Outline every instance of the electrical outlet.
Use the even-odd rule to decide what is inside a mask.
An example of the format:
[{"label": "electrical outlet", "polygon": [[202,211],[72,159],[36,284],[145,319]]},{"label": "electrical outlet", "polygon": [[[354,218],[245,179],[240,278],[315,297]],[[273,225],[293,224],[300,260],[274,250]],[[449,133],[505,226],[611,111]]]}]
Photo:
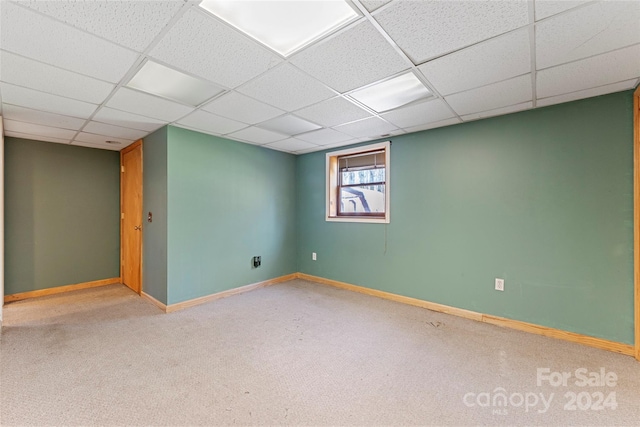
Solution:
[{"label": "electrical outlet", "polygon": [[317,255],[314,251],[312,254],[312,260],[315,261],[317,260]]},{"label": "electrical outlet", "polygon": [[504,291],[504,279],[496,278],[495,281],[495,290],[502,291]]}]

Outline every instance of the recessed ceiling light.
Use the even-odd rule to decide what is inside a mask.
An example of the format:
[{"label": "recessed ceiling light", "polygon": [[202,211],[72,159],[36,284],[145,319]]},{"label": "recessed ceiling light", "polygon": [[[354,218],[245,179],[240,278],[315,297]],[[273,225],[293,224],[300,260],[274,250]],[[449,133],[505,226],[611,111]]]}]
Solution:
[{"label": "recessed ceiling light", "polygon": [[195,106],[199,105],[205,101],[222,92],[223,89],[209,82],[190,76],[178,71],[152,61],[147,61],[130,81],[126,86],[188,105]]},{"label": "recessed ceiling light", "polygon": [[200,6],[253,38],[286,57],[305,46],[340,28],[357,19],[360,15],[344,0],[320,1],[316,0],[296,1],[249,1],[227,0],[202,0]]},{"label": "recessed ceiling light", "polygon": [[398,76],[357,90],[348,95],[354,99],[378,112],[382,112],[396,108],[417,100],[431,96],[430,92],[412,72],[409,72]]}]

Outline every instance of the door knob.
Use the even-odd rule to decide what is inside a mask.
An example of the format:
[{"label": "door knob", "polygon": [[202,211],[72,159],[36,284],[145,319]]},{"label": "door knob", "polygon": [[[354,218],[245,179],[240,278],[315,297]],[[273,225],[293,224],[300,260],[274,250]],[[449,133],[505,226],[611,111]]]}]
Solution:
[{"label": "door knob", "polygon": [[140,226],[134,226],[134,230],[141,230],[142,227]]}]

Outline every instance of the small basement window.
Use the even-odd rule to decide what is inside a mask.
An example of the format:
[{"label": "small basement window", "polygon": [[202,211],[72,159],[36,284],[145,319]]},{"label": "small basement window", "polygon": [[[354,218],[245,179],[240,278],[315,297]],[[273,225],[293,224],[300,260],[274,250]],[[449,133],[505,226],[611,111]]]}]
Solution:
[{"label": "small basement window", "polygon": [[390,191],[389,172],[390,141],[387,142],[327,153],[327,196],[326,221],[359,222],[389,223],[389,195]]}]

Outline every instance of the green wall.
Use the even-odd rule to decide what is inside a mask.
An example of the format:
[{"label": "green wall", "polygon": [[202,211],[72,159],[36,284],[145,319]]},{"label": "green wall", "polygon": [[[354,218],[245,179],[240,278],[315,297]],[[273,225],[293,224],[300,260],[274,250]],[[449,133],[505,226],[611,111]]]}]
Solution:
[{"label": "green wall", "polygon": [[[166,304],[167,300],[167,167],[167,126],[162,128],[144,138],[143,155],[143,285],[143,291],[158,300]],[[152,212],[153,218],[151,223],[147,222],[147,212]]]},{"label": "green wall", "polygon": [[119,153],[115,152],[46,142],[39,142],[5,137],[5,295],[115,277],[119,277]]},{"label": "green wall", "polygon": [[[157,131],[144,141],[145,201],[145,213],[151,210],[154,214],[154,222],[145,229],[145,264],[144,289],[165,304],[172,304],[296,272],[295,176],[296,158],[292,155],[170,126],[165,128],[166,136]],[[256,269],[251,266],[252,256],[262,256],[262,266]],[[165,281],[166,295],[160,289]]]},{"label": "green wall", "polygon": [[[633,144],[632,91],[615,94],[392,138],[391,156],[391,224],[329,223],[325,221],[325,151],[297,157],[298,268],[301,272],[479,312],[496,315],[626,343],[633,343]],[[495,277],[505,278],[505,292],[493,290]],[[311,252],[317,252],[317,261],[311,261]]]}]

